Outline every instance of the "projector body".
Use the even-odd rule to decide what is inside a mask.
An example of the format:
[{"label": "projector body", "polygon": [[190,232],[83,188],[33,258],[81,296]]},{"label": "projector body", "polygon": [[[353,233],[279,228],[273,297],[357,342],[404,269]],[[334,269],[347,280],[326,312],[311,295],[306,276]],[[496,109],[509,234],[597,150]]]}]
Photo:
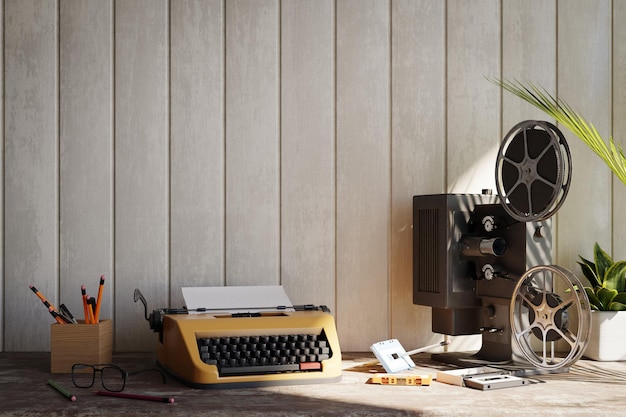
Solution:
[{"label": "projector body", "polygon": [[581,283],[572,272],[558,265],[551,265],[551,234],[550,219],[563,204],[571,183],[571,157],[566,140],[558,128],[549,122],[528,120],[513,126],[502,142],[496,159],[495,179],[497,194],[448,194],[413,196],[413,303],[432,307],[432,332],[453,336],[482,334],[482,347],[477,353],[451,355],[452,359],[440,358],[461,365],[481,365],[497,363],[521,370],[518,375],[539,372],[562,372],[582,356],[588,341],[591,318],[589,301]]},{"label": "projector body", "polygon": [[488,194],[441,194],[413,196],[413,304],[432,306],[432,332],[453,336],[482,334],[482,346],[475,358],[494,362],[510,361],[513,355],[510,320],[510,305],[517,281],[531,266],[549,264],[551,260],[551,220],[525,223],[512,219],[499,202],[496,196]]}]

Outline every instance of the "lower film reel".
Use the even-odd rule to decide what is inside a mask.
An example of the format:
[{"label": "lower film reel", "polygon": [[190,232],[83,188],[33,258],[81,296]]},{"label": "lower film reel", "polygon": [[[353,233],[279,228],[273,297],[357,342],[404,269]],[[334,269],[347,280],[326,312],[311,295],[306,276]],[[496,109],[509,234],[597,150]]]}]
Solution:
[{"label": "lower film reel", "polygon": [[547,370],[556,370],[568,368],[582,356],[588,343],[591,321],[591,311],[587,295],[577,277],[567,269],[556,265],[531,267],[519,280],[514,291],[510,306],[510,320],[512,336],[525,358],[535,367]]},{"label": "lower film reel", "polygon": [[500,147],[496,162],[496,186],[502,205],[511,217],[521,222],[540,221],[549,218],[560,208],[569,190],[571,175],[571,154],[565,138],[559,129],[549,122],[528,120],[515,125],[505,137]]}]

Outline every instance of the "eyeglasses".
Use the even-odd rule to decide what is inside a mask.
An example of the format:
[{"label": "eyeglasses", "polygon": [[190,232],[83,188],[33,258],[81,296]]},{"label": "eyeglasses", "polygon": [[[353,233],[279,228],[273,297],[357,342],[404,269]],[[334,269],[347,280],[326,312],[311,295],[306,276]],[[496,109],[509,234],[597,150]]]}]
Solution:
[{"label": "eyeglasses", "polygon": [[95,375],[99,372],[101,376],[101,385],[105,390],[113,392],[119,392],[123,391],[128,376],[144,372],[151,371],[160,373],[164,384],[166,383],[165,376],[159,369],[145,369],[131,372],[127,372],[115,364],[74,364],[71,369],[72,381],[75,386],[81,388],[88,388],[94,385],[95,379]]}]

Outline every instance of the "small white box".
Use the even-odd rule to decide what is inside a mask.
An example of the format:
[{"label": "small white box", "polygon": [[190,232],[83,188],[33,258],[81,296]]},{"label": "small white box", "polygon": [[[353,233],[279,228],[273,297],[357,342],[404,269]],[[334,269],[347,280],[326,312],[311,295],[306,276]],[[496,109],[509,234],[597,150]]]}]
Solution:
[{"label": "small white box", "polygon": [[437,381],[453,385],[462,386],[466,386],[464,381],[466,377],[476,375],[503,373],[503,371],[498,369],[484,366],[484,367],[467,368],[447,371],[437,371]]},{"label": "small white box", "polygon": [[415,364],[409,356],[402,356],[407,353],[405,350],[397,339],[392,339],[375,343],[370,348],[376,357],[383,366],[387,373],[393,373],[408,370],[416,366]]}]

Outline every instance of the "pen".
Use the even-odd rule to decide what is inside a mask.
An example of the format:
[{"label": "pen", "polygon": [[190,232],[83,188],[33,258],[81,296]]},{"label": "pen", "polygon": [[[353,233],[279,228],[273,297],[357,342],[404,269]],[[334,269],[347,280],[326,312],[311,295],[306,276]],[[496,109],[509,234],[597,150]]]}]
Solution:
[{"label": "pen", "polygon": [[114,397],[121,398],[143,400],[160,402],[169,403],[174,403],[174,397],[164,397],[148,395],[133,394],[127,393],[116,392],[104,391],[98,391],[94,393],[97,395]]},{"label": "pen", "polygon": [[86,324],[90,324],[87,301],[86,289],[84,285],[81,286],[81,291],[83,303],[84,311],[84,319]]},{"label": "pen", "polygon": [[68,390],[60,385],[54,381],[48,379],[47,383],[56,390],[63,395],[69,400],[72,401],[76,401],[76,396],[72,395]]},{"label": "pen", "polygon": [[96,305],[96,307],[94,315],[94,323],[99,323],[99,316],[102,298],[105,278],[103,274],[100,278],[100,280],[97,298]]},{"label": "pen", "polygon": [[[50,304],[48,300],[37,290],[37,288],[30,284],[29,288],[33,291],[46,307],[50,312],[50,309],[55,310],[56,310],[54,306]],[[65,324],[65,322],[62,318],[53,315],[53,316],[57,322],[61,324]]]},{"label": "pen", "polygon": [[74,324],[78,324],[76,320],[70,311],[65,305],[66,304],[61,304],[59,308],[61,315],[70,322]]}]

